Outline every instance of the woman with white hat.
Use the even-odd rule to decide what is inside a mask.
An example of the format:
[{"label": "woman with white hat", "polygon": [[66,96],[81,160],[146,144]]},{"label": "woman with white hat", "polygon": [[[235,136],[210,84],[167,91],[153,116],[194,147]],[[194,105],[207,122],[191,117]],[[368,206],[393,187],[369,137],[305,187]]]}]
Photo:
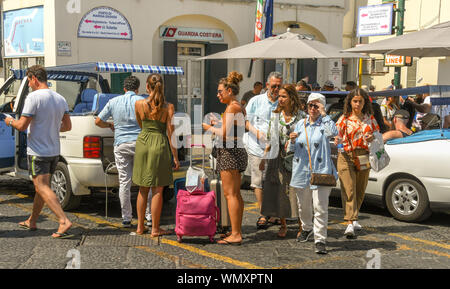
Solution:
[{"label": "woman with white hat", "polygon": [[307,242],[310,237],[314,234],[315,244],[315,252],[319,254],[327,254],[326,247],[328,216],[328,199],[332,187],[323,185],[315,185],[311,183],[311,176],[318,173],[326,175],[335,181],[337,180],[337,173],[331,158],[330,138],[336,136],[338,132],[335,124],[325,111],[326,99],[322,94],[317,93],[313,93],[309,96],[307,104],[309,116],[298,123],[294,131],[290,136],[291,141],[288,147],[289,151],[294,151],[293,171],[290,186],[297,194],[299,209],[299,213],[302,225],[302,232],[296,240],[300,242]]}]

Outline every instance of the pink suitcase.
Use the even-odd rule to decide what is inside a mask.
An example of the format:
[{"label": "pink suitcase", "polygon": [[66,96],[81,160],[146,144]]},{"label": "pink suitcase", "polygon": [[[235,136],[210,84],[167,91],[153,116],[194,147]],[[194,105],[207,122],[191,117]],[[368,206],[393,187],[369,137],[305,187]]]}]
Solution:
[{"label": "pink suitcase", "polygon": [[185,190],[179,190],[177,197],[176,220],[175,234],[176,233],[178,242],[181,242],[183,236],[208,236],[211,242],[214,242],[214,236],[217,229],[216,225],[219,219],[219,210],[216,204],[216,196],[214,191],[208,192],[195,191],[191,193]]}]

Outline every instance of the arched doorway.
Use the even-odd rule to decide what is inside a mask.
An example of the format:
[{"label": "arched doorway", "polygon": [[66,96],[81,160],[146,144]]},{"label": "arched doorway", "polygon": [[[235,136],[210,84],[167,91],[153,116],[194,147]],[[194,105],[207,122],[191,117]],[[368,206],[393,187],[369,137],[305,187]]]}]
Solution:
[{"label": "arched doorway", "polygon": [[184,112],[190,115],[193,126],[200,126],[203,115],[210,112],[223,112],[226,107],[217,100],[217,84],[220,78],[225,77],[228,71],[228,65],[227,60],[197,60],[197,58],[226,50],[237,45],[238,41],[235,32],[224,22],[210,15],[182,15],[174,17],[162,23],[154,33],[153,38],[153,58],[163,59],[163,65],[184,67],[185,75],[181,77],[165,76],[165,92],[172,103],[176,104],[176,112]]}]

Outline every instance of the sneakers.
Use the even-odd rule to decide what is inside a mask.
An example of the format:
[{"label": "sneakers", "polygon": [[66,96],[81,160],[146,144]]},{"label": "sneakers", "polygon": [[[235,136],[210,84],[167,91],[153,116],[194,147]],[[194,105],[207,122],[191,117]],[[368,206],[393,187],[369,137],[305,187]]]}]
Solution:
[{"label": "sneakers", "polygon": [[131,221],[123,221],[122,223],[122,227],[125,228],[131,228]]},{"label": "sneakers", "polygon": [[358,231],[362,230],[362,227],[357,221],[353,221],[353,224],[354,230]]},{"label": "sneakers", "polygon": [[344,233],[344,235],[348,238],[353,238],[355,235],[354,231],[354,227],[353,224],[348,224],[348,225]]},{"label": "sneakers", "polygon": [[302,231],[299,237],[297,237],[297,242],[301,242],[302,243],[307,242],[309,238],[313,235],[313,230],[309,230],[311,231]]},{"label": "sneakers", "polygon": [[316,244],[315,242],[315,253],[320,254],[327,254],[327,250],[326,249],[325,243],[321,242],[317,242]]}]

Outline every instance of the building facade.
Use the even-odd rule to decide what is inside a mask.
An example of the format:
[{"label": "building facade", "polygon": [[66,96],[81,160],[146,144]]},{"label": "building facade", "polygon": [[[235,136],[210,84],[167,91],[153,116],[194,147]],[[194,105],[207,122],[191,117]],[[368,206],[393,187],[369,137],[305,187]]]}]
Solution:
[{"label": "building facade", "polygon": [[[447,57],[434,57],[430,58],[413,58],[411,66],[402,67],[401,72],[401,83],[402,87],[413,87],[429,84],[433,85],[438,84],[442,85],[446,84],[450,84],[450,59]],[[404,34],[429,28],[440,23],[450,21],[450,1],[444,0],[405,0]],[[361,39],[361,43],[370,43],[382,40],[391,37],[395,37],[395,34],[387,36],[379,36],[363,37],[359,40],[356,36],[357,18],[358,7],[373,5],[378,5],[392,2],[396,5],[397,1],[375,0],[354,0],[349,3],[349,8],[344,20],[344,34],[343,47],[348,48],[354,47]],[[371,60],[364,61],[362,83],[364,85],[374,85],[377,90],[382,90],[392,84],[391,81],[394,77],[395,67],[384,67],[384,56],[377,54],[370,54]],[[350,76],[357,80],[358,70],[358,64],[355,60],[352,64]]]},{"label": "building facade", "polygon": [[[166,94],[169,101],[177,104],[177,110],[192,113],[193,105],[201,105],[203,113],[224,111],[216,97],[218,79],[225,76],[229,71],[236,70],[245,75],[241,88],[241,94],[251,89],[255,81],[263,81],[271,70],[288,71],[284,61],[256,61],[250,70],[250,60],[218,60],[198,61],[198,57],[203,56],[252,42],[254,36],[256,1],[252,0],[144,0],[4,0],[2,4],[3,16],[3,78],[7,77],[11,68],[26,68],[34,64],[49,66],[98,61],[137,64],[183,66],[186,72],[183,77],[166,77]],[[274,3],[274,34],[284,33],[290,26],[292,32],[310,35],[321,41],[342,47],[343,21],[349,7],[349,0],[281,0]],[[299,60],[291,64],[291,83],[309,75],[310,80],[322,84],[331,77],[329,70],[330,60]],[[109,80],[113,91],[121,90],[120,83],[126,75],[113,75]],[[342,85],[342,75],[338,75],[335,85]],[[145,86],[141,85],[141,93],[145,92]],[[140,76],[144,82],[145,76]]]}]

